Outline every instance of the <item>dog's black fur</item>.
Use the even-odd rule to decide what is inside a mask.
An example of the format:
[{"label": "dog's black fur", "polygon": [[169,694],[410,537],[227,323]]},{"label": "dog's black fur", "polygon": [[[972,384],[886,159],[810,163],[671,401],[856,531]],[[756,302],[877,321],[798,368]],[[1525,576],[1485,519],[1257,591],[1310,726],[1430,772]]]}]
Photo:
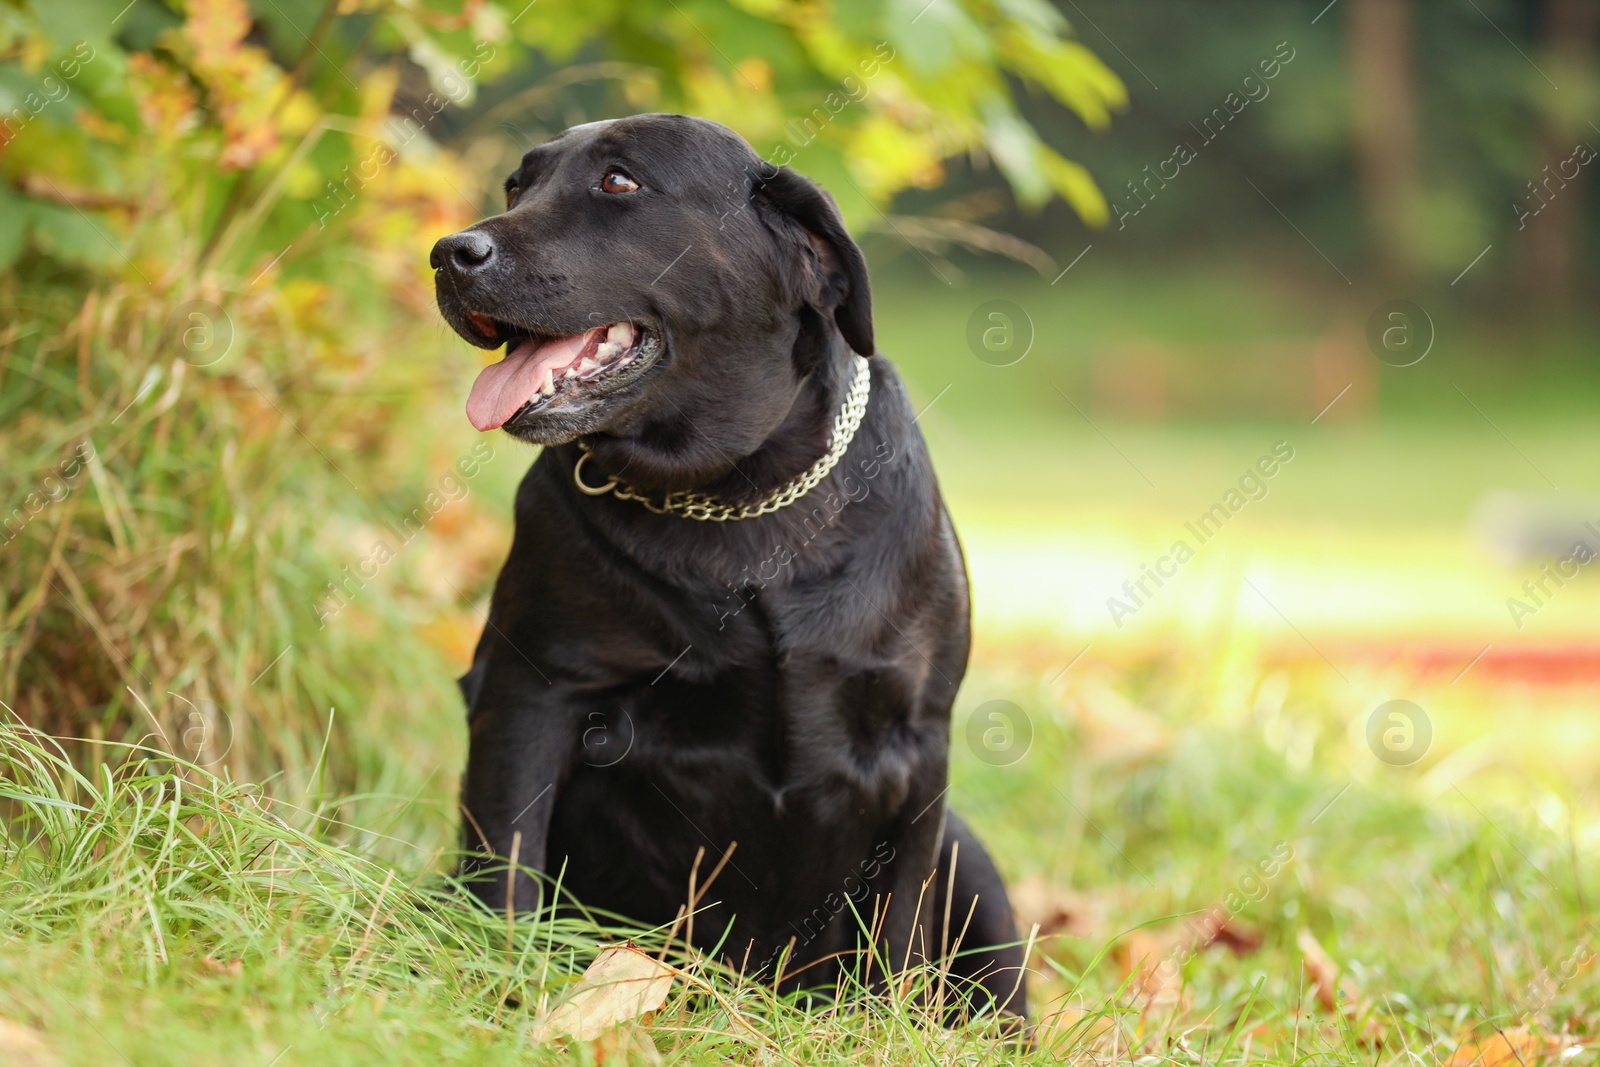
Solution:
[{"label": "dog's black fur", "polygon": [[[557,336],[625,320],[660,339],[659,357],[541,411],[520,410],[504,429],[545,447],[518,490],[514,541],[463,689],[469,709],[470,753],[462,790],[469,875],[516,852],[519,863],[554,876],[582,903],[649,924],[669,924],[685,900],[697,850],[706,850],[699,878],[736,842],[738,846],[693,923],[696,940],[752,972],[783,963],[785,988],[832,986],[878,911],[877,980],[883,966],[941,960],[959,939],[951,969],[976,994],[972,1007],[1025,1015],[1021,952],[1002,881],[980,844],[945,804],[951,707],[969,655],[969,605],[964,561],[902,383],[886,359],[871,359],[871,398],[863,424],[836,471],[794,506],[748,521],[703,522],[653,513],[635,501],[581,495],[572,479],[580,435],[594,450],[584,480],[596,486],[612,475],[641,490],[696,489],[733,502],[760,499],[820,458],[857,359],[874,353],[869,276],[831,198],[806,178],[763,162],[739,136],[715,123],[679,115],[647,115],[576,127],[529,151],[508,182],[508,211],[440,241],[433,254],[441,312],[469,341],[491,348],[507,333]],[[507,878],[478,874],[475,890],[495,908],[506,904]],[[525,872],[514,879],[517,909],[535,907],[540,888]],[[601,179],[619,169],[639,185],[635,193],[606,192]],[[494,336],[483,333],[468,312],[495,320]]]}]

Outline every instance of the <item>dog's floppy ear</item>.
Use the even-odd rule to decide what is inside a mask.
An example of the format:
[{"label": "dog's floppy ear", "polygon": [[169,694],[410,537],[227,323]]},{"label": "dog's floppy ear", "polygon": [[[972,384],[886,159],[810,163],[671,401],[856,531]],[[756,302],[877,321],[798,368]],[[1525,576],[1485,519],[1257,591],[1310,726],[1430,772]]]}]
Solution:
[{"label": "dog's floppy ear", "polygon": [[835,202],[819,185],[786,167],[764,167],[755,180],[754,194],[770,203],[781,215],[803,231],[805,242],[780,241],[787,248],[792,246],[795,257],[807,257],[795,279],[806,298],[824,310],[831,309],[835,323],[850,348],[864,356],[872,356],[875,350],[869,277],[864,257],[844,226]]}]

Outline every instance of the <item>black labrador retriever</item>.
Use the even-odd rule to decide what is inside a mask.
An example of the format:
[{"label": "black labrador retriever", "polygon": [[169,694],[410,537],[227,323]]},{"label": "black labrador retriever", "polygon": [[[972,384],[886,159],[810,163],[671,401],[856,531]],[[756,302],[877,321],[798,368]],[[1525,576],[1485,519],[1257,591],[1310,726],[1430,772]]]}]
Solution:
[{"label": "black labrador retriever", "polygon": [[507,882],[506,859],[555,877],[581,903],[648,924],[669,924],[719,858],[728,859],[692,926],[699,945],[788,989],[833,986],[853,958],[880,983],[884,970],[940,962],[969,994],[967,1009],[1026,1016],[1022,953],[1002,880],[981,845],[945,804],[951,707],[969,655],[969,601],[963,558],[901,379],[875,351],[868,272],[830,197],[804,176],[767,164],[733,131],[702,118],[655,114],[577,126],[530,150],[506,182],[506,211],[439,241],[431,252],[441,313],[470,343],[507,352],[477,378],[466,406],[472,424],[545,446],[517,491],[515,537],[462,690],[469,708],[470,753],[462,790],[467,876],[486,903],[536,908],[542,888],[525,871]]}]

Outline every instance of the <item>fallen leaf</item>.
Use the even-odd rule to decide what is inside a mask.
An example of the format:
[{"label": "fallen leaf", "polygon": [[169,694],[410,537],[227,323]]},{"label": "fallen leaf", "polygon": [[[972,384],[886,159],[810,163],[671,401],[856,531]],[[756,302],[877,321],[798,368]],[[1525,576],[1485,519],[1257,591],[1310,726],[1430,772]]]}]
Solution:
[{"label": "fallen leaf", "polygon": [[1527,1027],[1513,1027],[1508,1030],[1498,1030],[1484,1041],[1463,1041],[1450,1057],[1450,1067],[1506,1067],[1512,1063],[1530,1067],[1544,1049],[1544,1043]]},{"label": "fallen leaf", "polygon": [[1192,917],[1181,926],[1133,930],[1117,942],[1115,956],[1136,997],[1143,998],[1142,1012],[1187,1006],[1182,977],[1183,968],[1194,955],[1214,945],[1225,945],[1238,957],[1256,951],[1265,939],[1261,932],[1226,915],[1206,914],[1201,918]]},{"label": "fallen leaf", "polygon": [[1462,1041],[1448,1062],[1448,1067],[1530,1067],[1547,1052],[1557,1051],[1561,1043],[1555,1039],[1542,1039],[1524,1025],[1495,1032],[1482,1042]]},{"label": "fallen leaf", "polygon": [[242,971],[242,959],[238,958],[230,959],[224,962],[210,956],[206,956],[200,961],[203,967],[214,974],[231,977],[238,977]]},{"label": "fallen leaf", "polygon": [[1265,936],[1259,929],[1241,923],[1232,918],[1221,920],[1212,931],[1212,942],[1227,946],[1236,956],[1249,955],[1258,950],[1264,942]]},{"label": "fallen leaf", "polygon": [[[1341,984],[1339,980],[1341,970],[1309,930],[1302,928],[1297,935],[1297,943],[1303,955],[1304,966],[1318,1001],[1328,1014],[1348,1013],[1354,1007],[1357,991],[1354,985],[1348,978]],[[1339,1002],[1340,991],[1344,993],[1348,1003],[1342,1006]]]},{"label": "fallen leaf", "polygon": [[566,1036],[592,1042],[614,1027],[658,1010],[665,1002],[677,972],[631,944],[606,946],[582,975],[573,993],[546,1016],[532,1031],[533,1040],[543,1042]]},{"label": "fallen leaf", "polygon": [[597,1064],[616,1064],[630,1065],[641,1061],[647,1064],[658,1065],[664,1062],[650,1034],[642,1029],[625,1030],[621,1028],[614,1028],[599,1036],[593,1043],[594,1059]]},{"label": "fallen leaf", "polygon": [[1302,928],[1297,935],[1297,943],[1303,954],[1304,966],[1320,1005],[1329,1015],[1341,1015],[1353,1022],[1362,1017],[1367,1019],[1360,1036],[1363,1042],[1374,1046],[1382,1044],[1382,1030],[1377,1018],[1363,1008],[1359,999],[1359,989],[1348,975],[1342,975],[1342,970],[1308,929]]},{"label": "fallen leaf", "polygon": [[0,1018],[0,1061],[11,1067],[55,1067],[60,1062],[40,1031],[25,1025]]},{"label": "fallen leaf", "polygon": [[1054,885],[1044,876],[1032,875],[1019,881],[1007,890],[1019,929],[1026,930],[1037,924],[1040,939],[1061,935],[1084,938],[1092,936],[1105,926],[1107,908],[1103,901]]},{"label": "fallen leaf", "polygon": [[1130,979],[1129,987],[1137,998],[1143,998],[1142,1012],[1182,1006],[1183,998],[1182,968],[1192,951],[1183,944],[1182,933],[1169,930],[1162,932],[1140,929],[1132,931],[1117,943],[1115,954],[1124,975]]}]

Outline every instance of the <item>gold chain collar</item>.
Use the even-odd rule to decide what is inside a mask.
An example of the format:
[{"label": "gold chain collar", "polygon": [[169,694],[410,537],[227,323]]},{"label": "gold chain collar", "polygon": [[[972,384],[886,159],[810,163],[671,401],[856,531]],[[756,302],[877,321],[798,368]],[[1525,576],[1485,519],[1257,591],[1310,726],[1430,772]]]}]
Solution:
[{"label": "gold chain collar", "polygon": [[853,383],[831,429],[829,449],[812,466],[759,501],[740,505],[725,503],[712,496],[689,490],[670,492],[658,503],[615,477],[600,487],[591,487],[584,482],[581,471],[591,456],[590,446],[580,438],[578,444],[582,454],[574,465],[573,476],[577,488],[589,496],[599,496],[610,492],[618,499],[635,501],[656,514],[671,514],[700,521],[737,521],[772,513],[799,500],[824,479],[843,457],[864,417],[870,393],[870,365],[867,359],[858,355]]}]

